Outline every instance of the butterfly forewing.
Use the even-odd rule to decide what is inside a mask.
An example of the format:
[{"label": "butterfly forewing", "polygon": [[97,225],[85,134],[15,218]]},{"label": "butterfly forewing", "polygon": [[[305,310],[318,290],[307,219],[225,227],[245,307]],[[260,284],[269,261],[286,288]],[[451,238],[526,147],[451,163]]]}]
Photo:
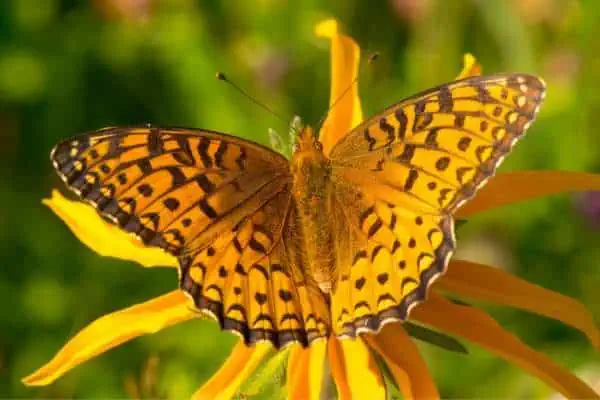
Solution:
[{"label": "butterfly forewing", "polygon": [[391,321],[406,319],[410,308],[425,298],[427,289],[435,279],[443,273],[455,247],[454,229],[451,213],[471,197],[494,173],[496,169],[534,119],[544,96],[544,83],[536,77],[518,74],[469,78],[429,90],[392,106],[361,124],[335,145],[330,153],[333,169],[333,181],[336,207],[344,209],[347,222],[355,230],[338,238],[338,247],[350,249],[352,262],[338,265],[339,281],[332,298],[332,323],[337,335],[353,336],[361,332],[378,330],[381,325]]},{"label": "butterfly forewing", "polygon": [[466,200],[492,175],[499,164],[522,136],[533,120],[544,97],[544,82],[530,75],[513,74],[470,78],[438,87],[398,103],[360,125],[333,147],[330,157],[336,164],[363,170],[372,170],[375,178],[399,188],[419,198],[425,203],[445,212],[452,212]]},{"label": "butterfly forewing", "polygon": [[[222,136],[211,132],[140,127],[128,128],[111,128],[88,134],[61,143],[52,151],[52,160],[60,175],[72,190],[91,203],[104,215],[126,230],[139,236],[145,243],[155,245],[177,255],[198,230],[210,225],[251,199],[269,181],[286,179],[286,160],[259,146],[231,137]],[[252,170],[247,169],[251,162]]]},{"label": "butterfly forewing", "polygon": [[57,145],[50,156],[61,177],[74,192],[97,208],[100,213],[147,244],[160,247],[180,258],[180,286],[189,293],[199,308],[215,317],[223,327],[241,334],[249,344],[259,340],[271,340],[276,346],[292,341],[306,343],[325,334],[327,316],[322,295],[308,297],[309,283],[284,245],[294,233],[288,229],[290,217],[295,218],[291,201],[291,180],[288,161],[270,149],[230,136],[209,131],[170,128],[132,127],[128,128],[110,128],[82,135]]}]

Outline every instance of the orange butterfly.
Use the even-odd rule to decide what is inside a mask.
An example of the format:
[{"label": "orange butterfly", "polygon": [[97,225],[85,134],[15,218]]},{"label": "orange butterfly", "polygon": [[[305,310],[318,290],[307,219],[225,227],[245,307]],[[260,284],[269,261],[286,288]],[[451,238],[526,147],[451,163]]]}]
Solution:
[{"label": "orange butterfly", "polygon": [[468,78],[425,91],[388,108],[353,129],[327,153],[310,128],[300,129],[290,161],[268,148],[232,136],[205,130],[146,127],[108,128],[62,142],[53,149],[51,159],[60,176],[74,192],[123,229],[136,235],[147,245],[159,247],[179,258],[180,287],[191,296],[199,310],[214,317],[222,328],[240,334],[247,344],[267,340],[277,347],[296,341],[304,345],[330,334],[353,337],[362,332],[376,332],[387,322],[406,320],[412,307],[424,300],[429,286],[443,273],[455,248],[453,213],[486,182],[533,121],[544,97],[544,83],[536,77],[519,74],[501,74],[492,76]]}]

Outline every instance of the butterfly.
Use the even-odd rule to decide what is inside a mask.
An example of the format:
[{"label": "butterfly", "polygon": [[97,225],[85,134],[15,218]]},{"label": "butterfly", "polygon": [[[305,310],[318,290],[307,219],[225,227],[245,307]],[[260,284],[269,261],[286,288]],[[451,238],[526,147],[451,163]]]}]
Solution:
[{"label": "butterfly", "polygon": [[215,318],[222,329],[238,333],[248,345],[260,341],[269,341],[277,348],[296,341],[306,346],[315,340],[332,334],[342,337],[356,337],[359,333],[376,332],[388,322],[407,320],[411,309],[426,298],[428,288],[443,274],[456,247],[453,213],[482,187],[534,120],[546,92],[542,79],[524,74],[499,74],[456,81],[417,94],[381,111],[350,131],[325,154],[321,142],[308,126],[298,131],[294,151],[289,160],[267,147],[225,134],[208,130],[144,126],[107,128],[60,142],[53,150],[50,157],[60,177],[80,197],[94,206],[99,213],[149,246],[156,246],[179,258],[179,285],[201,312]]}]

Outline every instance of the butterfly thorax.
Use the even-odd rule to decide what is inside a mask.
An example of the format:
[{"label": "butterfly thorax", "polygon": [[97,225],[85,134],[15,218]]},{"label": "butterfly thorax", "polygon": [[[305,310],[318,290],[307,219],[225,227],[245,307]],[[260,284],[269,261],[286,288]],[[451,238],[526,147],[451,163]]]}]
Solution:
[{"label": "butterfly thorax", "polygon": [[291,170],[293,177],[293,192],[299,217],[299,221],[307,258],[308,272],[318,284],[322,291],[326,293],[330,292],[334,283],[334,268],[335,262],[333,249],[334,244],[330,218],[331,166],[329,161],[323,152],[321,143],[314,137],[310,128],[305,128],[297,138],[296,149],[292,156],[291,163]]}]

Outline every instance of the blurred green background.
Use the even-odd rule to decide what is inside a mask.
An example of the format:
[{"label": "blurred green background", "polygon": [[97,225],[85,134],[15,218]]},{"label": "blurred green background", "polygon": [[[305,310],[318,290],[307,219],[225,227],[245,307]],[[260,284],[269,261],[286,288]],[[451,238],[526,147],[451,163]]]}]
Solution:
[{"label": "blurred green background", "polygon": [[[145,123],[211,128],[266,143],[268,127],[286,133],[287,127],[215,79],[218,70],[285,116],[300,115],[306,122],[318,121],[327,108],[329,92],[329,57],[327,41],[313,37],[313,26],[323,18],[335,17],[366,53],[380,51],[379,61],[361,71],[360,90],[366,116],[413,93],[453,79],[460,70],[463,52],[473,52],[483,64],[484,72],[519,71],[542,75],[549,85],[548,99],[530,133],[500,170],[527,169],[560,169],[600,173],[600,56],[600,3],[593,1],[551,0],[477,1],[412,0],[321,2],[254,1],[134,0],[3,0],[0,4],[0,252],[0,397],[135,397],[133,386],[148,363],[157,367],[151,394],[175,399],[188,396],[217,369],[236,339],[209,321],[193,321],[130,342],[75,369],[53,385],[40,389],[24,387],[19,380],[48,360],[69,337],[97,317],[170,291],[178,285],[174,269],[145,270],[133,264],[97,256],[77,240],[60,220],[39,202],[55,187],[65,191],[47,159],[54,143],[76,133],[113,125]],[[503,208],[471,219],[460,232],[459,255],[508,269],[519,276],[583,301],[600,321],[600,193],[558,196]],[[471,345],[468,358],[421,345],[444,397],[550,397],[553,391],[520,370]],[[600,384],[600,361],[582,334],[553,321],[510,309],[485,307],[509,330],[595,384]]]}]

